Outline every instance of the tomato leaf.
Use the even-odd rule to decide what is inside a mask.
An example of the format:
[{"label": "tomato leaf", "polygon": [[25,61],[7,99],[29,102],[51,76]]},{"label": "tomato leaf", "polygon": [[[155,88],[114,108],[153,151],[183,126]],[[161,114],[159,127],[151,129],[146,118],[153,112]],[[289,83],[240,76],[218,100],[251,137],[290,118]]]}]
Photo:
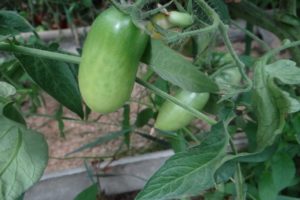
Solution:
[{"label": "tomato leaf", "polygon": [[142,127],[147,124],[150,119],[153,118],[154,114],[153,110],[150,108],[145,108],[145,109],[138,113],[137,118],[135,124],[138,127]]},{"label": "tomato leaf", "polygon": [[0,35],[15,35],[21,32],[30,32],[34,30],[34,29],[23,17],[19,15],[15,12],[11,11],[1,10],[0,13],[0,22],[1,20],[0,27]]},{"label": "tomato leaf", "polygon": [[281,22],[291,26],[291,27],[300,26],[300,24],[299,17],[296,16],[292,14],[285,12],[278,12],[275,16],[277,20]]},{"label": "tomato leaf", "polygon": [[63,62],[42,58],[16,54],[16,56],[24,69],[29,75],[36,83],[38,85],[50,95],[66,107],[83,118],[83,114],[82,101],[78,86],[77,81],[71,69],[69,64]]},{"label": "tomato leaf", "polygon": [[273,77],[278,79],[284,83],[287,84],[300,84],[300,68],[296,66],[296,63],[290,60],[286,60],[282,59],[284,60],[279,60],[273,63],[266,66],[265,68],[267,73]]},{"label": "tomato leaf", "polygon": [[[158,77],[155,81],[154,84],[156,87],[167,93],[171,92],[170,91],[169,84],[167,81],[162,79],[163,78]],[[158,95],[155,95],[154,100],[153,98],[153,103],[158,106],[161,106],[165,101],[165,99]]]},{"label": "tomato leaf", "polygon": [[7,118],[24,125],[26,126],[26,123],[22,115],[19,111],[14,105],[14,102],[9,102],[11,103],[7,103],[3,109],[3,115]]},{"label": "tomato leaf", "polygon": [[11,85],[8,83],[1,81],[0,82],[0,97],[4,97],[5,98],[13,95],[17,92],[16,91],[15,87]]},{"label": "tomato leaf", "polygon": [[233,177],[234,173],[236,170],[236,166],[237,166],[235,161],[234,160],[230,160],[232,161],[226,162],[219,167],[216,172],[214,176],[217,183],[221,183],[226,181],[229,180],[230,177]]},{"label": "tomato leaf", "polygon": [[207,0],[208,4],[209,2],[210,7],[211,7],[216,11],[220,18],[223,22],[229,24],[230,22],[230,17],[229,12],[227,6],[224,1],[220,0]]},{"label": "tomato leaf", "polygon": [[1,36],[0,34],[0,42],[1,42],[7,39],[13,35],[7,34],[9,35]]},{"label": "tomato leaf", "polygon": [[265,69],[265,64],[260,61],[258,61],[255,70],[253,95],[254,99],[254,108],[257,118],[258,127],[257,134],[257,149],[263,149],[273,143],[277,135],[281,133],[284,123],[284,118],[289,109],[288,102],[279,88],[275,84],[273,78],[269,76]]},{"label": "tomato leaf", "polygon": [[74,200],[93,200],[97,199],[98,189],[98,185],[99,184],[95,183],[84,190],[77,195]]},{"label": "tomato leaf", "polygon": [[266,161],[270,159],[270,158],[274,153],[277,147],[277,145],[273,145],[271,146],[266,148],[260,151],[250,153],[246,152],[244,152],[234,155],[229,154],[229,155],[224,156],[222,163],[218,166],[220,166],[217,170],[215,174],[215,179],[218,183],[227,181],[234,173],[234,172],[237,162],[248,163],[257,163]]},{"label": "tomato leaf", "polygon": [[0,179],[0,199],[10,200],[14,200],[40,179],[47,165],[48,157],[48,147],[44,137],[40,134],[28,129],[23,125],[6,118],[2,113],[4,106],[0,105]]},{"label": "tomato leaf", "polygon": [[277,192],[276,187],[274,184],[271,173],[267,172],[265,172],[260,175],[260,179],[258,183],[258,191],[260,199],[276,200],[278,191]]},{"label": "tomato leaf", "polygon": [[152,67],[155,72],[164,79],[186,90],[196,92],[216,92],[218,89],[217,85],[207,76],[203,73],[198,70],[195,66],[181,55],[168,47],[161,42],[162,41],[151,39],[151,45],[148,45],[148,49],[146,51],[146,58],[143,60],[151,67]]},{"label": "tomato leaf", "polygon": [[300,104],[299,100],[296,99],[290,96],[290,94],[288,92],[282,91],[283,97],[285,97],[285,98],[288,103],[288,113],[294,113],[300,111]]},{"label": "tomato leaf", "polygon": [[276,136],[282,132],[283,126],[285,122],[285,115],[288,113],[292,113],[298,111],[300,108],[300,104],[298,100],[293,98],[286,92],[280,89],[275,83],[274,78],[279,79],[282,83],[289,84],[300,84],[300,69],[296,67],[296,63],[292,61],[286,60],[280,60],[268,65],[260,61],[257,62],[255,70],[254,83],[254,103],[255,111],[257,118],[258,125],[257,138],[257,148],[264,148],[269,145],[273,143]]},{"label": "tomato leaf", "polygon": [[296,197],[292,197],[280,195],[277,197],[277,200],[298,200],[300,199]]},{"label": "tomato leaf", "polygon": [[289,84],[300,84],[300,69],[296,67],[296,63],[292,61],[286,60],[280,60],[266,66],[264,62],[258,61],[255,68],[254,85],[254,106],[258,124],[257,139],[257,148],[262,149],[274,142],[276,136],[281,133],[285,122],[285,114],[295,112],[300,109],[300,105],[299,101],[293,98],[286,92],[280,89],[275,83],[274,78],[279,79],[282,83]]},{"label": "tomato leaf", "polygon": [[[271,156],[273,155],[277,148],[277,144],[274,144],[274,145],[266,147],[266,148],[259,151],[252,152],[250,153],[246,152],[244,153],[240,153],[236,155],[233,156],[229,155],[228,158],[231,158],[227,160],[233,160],[241,162],[249,163],[253,163],[264,162],[270,159]],[[226,160],[225,158],[224,160]]]},{"label": "tomato leaf", "polygon": [[178,198],[200,194],[198,193],[215,185],[213,176],[222,158],[226,153],[226,148],[228,144],[229,137],[225,130],[224,124],[221,122],[212,127],[210,134],[207,137],[200,145],[176,154],[167,160],[163,166],[152,176],[143,189],[137,196],[136,200],[160,200]]},{"label": "tomato leaf", "polygon": [[273,157],[271,166],[272,172],[272,176],[274,184],[275,185],[278,192],[287,187],[291,185],[293,179],[296,174],[296,171],[294,163],[292,159],[288,154],[284,153],[278,153]]}]

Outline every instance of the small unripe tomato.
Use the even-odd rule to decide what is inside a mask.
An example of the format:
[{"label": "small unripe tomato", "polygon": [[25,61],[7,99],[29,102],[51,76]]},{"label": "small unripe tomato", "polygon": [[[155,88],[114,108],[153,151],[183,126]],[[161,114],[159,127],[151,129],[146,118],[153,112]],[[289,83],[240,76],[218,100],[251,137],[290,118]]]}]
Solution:
[{"label": "small unripe tomato", "polygon": [[192,23],[193,25],[193,18],[190,14],[176,11],[170,11],[169,14],[168,19],[170,22],[170,23],[179,27],[184,28],[191,25]]}]

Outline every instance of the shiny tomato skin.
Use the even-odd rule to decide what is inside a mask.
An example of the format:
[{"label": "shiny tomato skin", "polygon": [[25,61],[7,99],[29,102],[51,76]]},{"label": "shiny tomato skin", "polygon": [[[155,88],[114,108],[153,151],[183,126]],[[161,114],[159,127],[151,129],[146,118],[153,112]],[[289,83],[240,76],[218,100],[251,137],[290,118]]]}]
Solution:
[{"label": "shiny tomato skin", "polygon": [[[160,129],[160,130],[169,131],[174,131],[182,128],[186,126],[192,122],[195,118],[195,117],[186,110],[183,108],[171,102],[167,101],[163,103],[163,104],[159,110],[159,114],[158,115],[154,127]],[[209,93],[196,93],[180,89],[175,95],[174,97],[181,101],[181,102],[194,108],[198,110],[201,110],[206,104],[209,98]]]},{"label": "shiny tomato skin", "polygon": [[170,23],[183,28],[189,26],[193,24],[193,18],[190,14],[176,11],[170,11],[169,14],[168,19],[170,22]]},{"label": "shiny tomato skin", "polygon": [[78,78],[79,80],[79,87],[83,98],[87,105],[94,111],[101,113],[108,113],[113,112],[120,108],[130,97],[134,84],[135,78],[139,63],[139,61],[145,49],[149,37],[146,33],[134,25],[130,17],[122,13],[114,7],[111,7],[100,14],[93,23],[84,43]]}]

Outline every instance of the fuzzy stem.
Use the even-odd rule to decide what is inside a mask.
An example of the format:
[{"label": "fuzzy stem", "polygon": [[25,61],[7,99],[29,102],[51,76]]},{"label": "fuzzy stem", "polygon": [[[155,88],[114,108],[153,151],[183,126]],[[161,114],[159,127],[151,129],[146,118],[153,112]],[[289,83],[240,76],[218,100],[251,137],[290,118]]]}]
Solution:
[{"label": "fuzzy stem", "polygon": [[223,38],[225,44],[229,52],[232,56],[235,61],[237,68],[238,66],[239,71],[244,79],[246,80],[247,84],[247,88],[244,89],[244,91],[249,91],[252,87],[252,81],[250,80],[245,72],[244,67],[245,67],[244,63],[240,60],[231,43],[228,34],[228,26],[223,24],[224,23],[220,23],[219,29]]},{"label": "fuzzy stem", "polygon": [[27,47],[0,42],[0,51],[6,51],[10,52],[23,54],[33,56],[47,58],[70,63],[79,64],[80,62],[80,58],[79,56],[71,55],[63,53],[54,52],[38,49]]}]

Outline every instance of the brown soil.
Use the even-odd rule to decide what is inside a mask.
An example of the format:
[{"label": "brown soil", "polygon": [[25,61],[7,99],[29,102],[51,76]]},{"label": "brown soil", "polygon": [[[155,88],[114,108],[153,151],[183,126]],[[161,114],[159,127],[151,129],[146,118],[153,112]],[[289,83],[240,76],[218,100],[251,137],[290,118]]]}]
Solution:
[{"label": "brown soil", "polygon": [[[49,155],[50,157],[46,171],[49,172],[82,166],[83,162],[82,157],[100,157],[113,155],[119,148],[122,140],[122,138],[112,141],[100,146],[70,155],[70,158],[64,159],[64,155],[85,144],[93,141],[97,138],[109,133],[110,132],[120,130],[122,119],[122,109],[116,112],[106,115],[100,115],[96,113],[91,113],[88,121],[83,121],[75,114],[65,108],[63,109],[64,115],[62,116],[74,119],[75,120],[64,120],[64,132],[65,138],[61,137],[57,120],[52,118],[59,106],[56,100],[46,94],[42,94],[45,104],[38,109],[37,113],[26,118],[29,127],[43,134],[48,142],[49,148]],[[131,121],[134,123],[137,113],[145,107],[134,102],[143,102],[142,97],[146,95],[147,91],[136,84],[134,91],[132,102],[130,102],[131,108]],[[135,134],[131,137],[132,141],[131,151],[127,152],[127,154],[137,154],[139,150],[146,149],[151,147],[151,143],[145,139]],[[150,128],[146,127],[141,130],[145,133],[150,133]],[[124,144],[123,150],[127,149]],[[28,106],[24,106],[25,111]]]}]

